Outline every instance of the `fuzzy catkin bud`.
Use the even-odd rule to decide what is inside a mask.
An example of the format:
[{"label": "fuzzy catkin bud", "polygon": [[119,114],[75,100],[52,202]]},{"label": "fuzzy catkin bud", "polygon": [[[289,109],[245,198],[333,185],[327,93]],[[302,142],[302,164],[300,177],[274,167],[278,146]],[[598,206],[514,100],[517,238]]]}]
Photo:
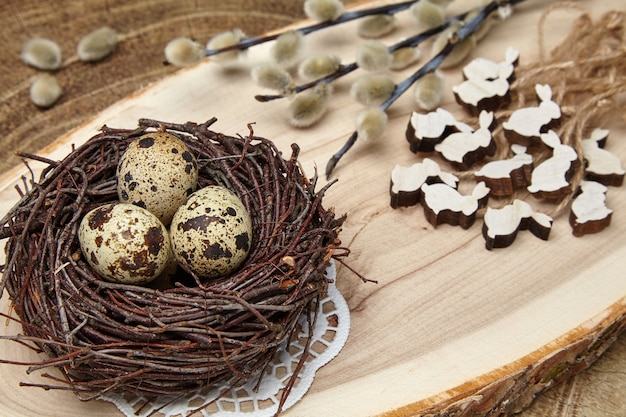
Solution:
[{"label": "fuzzy catkin bud", "polygon": [[414,19],[418,22],[430,28],[439,26],[445,23],[445,5],[440,4],[425,0],[420,0],[412,5],[409,10]]},{"label": "fuzzy catkin bud", "polygon": [[432,47],[432,56],[436,55],[444,49],[448,42],[459,42],[442,62],[440,66],[441,69],[451,68],[456,66],[463,62],[465,59],[476,46],[476,38],[472,35],[461,41],[455,41],[456,33],[462,23],[457,22],[438,35],[433,42]]},{"label": "fuzzy catkin bud", "polygon": [[357,115],[355,124],[357,133],[357,138],[365,142],[375,140],[381,137],[383,134],[387,124],[388,118],[385,112],[379,107],[370,107],[359,112]]},{"label": "fuzzy catkin bud", "polygon": [[427,111],[434,110],[441,103],[443,95],[445,82],[443,74],[438,71],[434,71],[426,74],[418,80],[416,82],[414,86],[414,96],[417,103],[420,108]]},{"label": "fuzzy catkin bud", "polygon": [[289,116],[289,122],[296,127],[307,127],[320,120],[326,111],[329,99],[332,93],[332,88],[330,84],[326,83],[320,83],[312,89],[296,95],[290,103],[288,108]]},{"label": "fuzzy catkin bud", "polygon": [[[234,29],[229,31],[223,32],[216,35],[209,40],[206,46],[207,50],[217,50],[235,45],[242,41],[246,37],[243,31],[239,29]],[[243,51],[235,49],[217,54],[211,56],[211,59],[218,62],[222,62],[231,61],[237,59],[242,52]]]},{"label": "fuzzy catkin bud", "polygon": [[391,63],[392,57],[387,47],[384,43],[377,41],[368,41],[357,48],[356,55],[356,62],[359,67],[367,71],[378,71],[387,68]]},{"label": "fuzzy catkin bud", "polygon": [[377,15],[367,16],[361,19],[358,26],[357,31],[359,35],[364,38],[378,38],[390,33],[395,29],[395,16],[388,14],[379,14]]},{"label": "fuzzy catkin bud", "polygon": [[111,54],[117,48],[118,37],[116,32],[109,27],[105,26],[97,29],[84,36],[78,43],[76,52],[78,56],[82,61],[91,62],[100,60]]},{"label": "fuzzy catkin bud", "polygon": [[62,57],[61,50],[57,43],[49,39],[41,38],[32,38],[24,43],[21,55],[22,60],[27,64],[38,69],[45,70],[54,70],[60,68]]},{"label": "fuzzy catkin bud", "polygon": [[306,80],[314,80],[325,77],[337,71],[340,66],[340,60],[337,56],[327,55],[320,55],[307,58],[303,60],[298,69],[298,73],[300,77]]},{"label": "fuzzy catkin bud", "polygon": [[188,66],[200,62],[204,56],[204,50],[200,44],[186,37],[179,37],[168,42],[164,51],[167,62],[177,66]]},{"label": "fuzzy catkin bud", "polygon": [[421,57],[421,50],[416,47],[405,47],[395,50],[392,54],[392,58],[390,66],[390,69],[395,70],[400,70],[404,69],[418,61]]},{"label": "fuzzy catkin bud", "polygon": [[396,86],[393,80],[389,76],[382,74],[375,74],[362,77],[355,81],[352,85],[350,91],[351,97],[360,103],[369,106],[378,106],[390,98],[394,91]]},{"label": "fuzzy catkin bud", "polygon": [[57,80],[54,76],[47,74],[42,74],[34,81],[30,88],[30,97],[32,102],[39,107],[46,108],[51,106],[60,98],[63,93],[63,91]]},{"label": "fuzzy catkin bud", "polygon": [[283,68],[273,63],[264,63],[256,66],[252,69],[251,74],[253,79],[259,86],[270,89],[279,91],[283,94],[288,94],[294,89],[294,83],[290,74]]},{"label": "fuzzy catkin bud", "polygon": [[270,52],[273,60],[278,64],[284,67],[288,67],[294,64],[299,58],[303,48],[304,42],[304,35],[298,31],[290,30],[279,35],[272,47]]},{"label": "fuzzy catkin bud", "polygon": [[329,21],[333,21],[340,17],[343,13],[344,9],[343,3],[339,0],[306,0],[304,3],[304,11],[307,17],[320,22]]}]

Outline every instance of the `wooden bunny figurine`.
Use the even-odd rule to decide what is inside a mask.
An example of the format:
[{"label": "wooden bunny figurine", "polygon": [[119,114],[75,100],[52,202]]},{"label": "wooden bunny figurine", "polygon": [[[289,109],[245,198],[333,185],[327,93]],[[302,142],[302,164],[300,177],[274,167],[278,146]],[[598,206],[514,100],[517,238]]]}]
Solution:
[{"label": "wooden bunny figurine", "polygon": [[538,107],[531,107],[519,109],[513,112],[508,120],[503,123],[503,127],[505,136],[511,142],[520,144],[527,147],[535,147],[541,144],[541,134],[546,132],[550,129],[557,127],[560,121],[561,115],[561,111],[559,105],[552,100],[552,91],[549,85],[536,84],[535,89],[540,103]]},{"label": "wooden bunny figurine", "polygon": [[560,137],[553,131],[551,130],[541,135],[542,141],[553,150],[552,156],[541,163],[532,171],[531,183],[526,189],[536,197],[551,200],[558,199],[572,192],[571,185],[568,181],[573,173],[573,168],[578,164],[578,155],[574,148],[561,143]]},{"label": "wooden bunny figurine", "polygon": [[462,132],[452,133],[440,143],[436,145],[434,149],[455,166],[458,170],[466,170],[475,163],[481,161],[487,156],[494,156],[496,149],[496,145],[492,137],[492,131],[495,127],[495,120],[493,112],[481,111],[479,118],[480,127],[476,130],[472,132]]},{"label": "wooden bunny figurine", "polygon": [[573,235],[578,237],[592,233],[597,233],[608,227],[611,221],[612,214],[612,210],[606,206],[606,195],[607,187],[599,182],[582,180],[580,184],[579,191],[572,203],[569,219]]},{"label": "wooden bunny figurine", "polygon": [[429,184],[422,184],[421,191],[423,194],[422,201],[425,217],[434,228],[441,224],[446,223],[455,226],[461,226],[464,230],[472,226],[475,220],[477,210],[483,207],[487,204],[489,189],[484,182],[478,182],[470,195],[465,195],[461,194],[455,189],[446,184],[441,183]]},{"label": "wooden bunny figurine", "polygon": [[588,179],[599,182],[605,185],[618,186],[622,185],[626,171],[622,167],[620,158],[616,155],[608,151],[604,148],[609,132],[608,130],[596,128],[592,132],[590,138],[582,140],[581,144],[582,148],[583,156],[587,164],[585,171]]},{"label": "wooden bunny figurine", "polygon": [[457,102],[465,108],[471,115],[475,116],[484,110],[491,111],[495,111],[500,107],[509,103],[510,99],[510,83],[514,76],[514,70],[519,58],[519,52],[512,48],[508,48],[503,62],[497,63],[484,58],[477,58],[464,67],[463,74],[466,80],[460,84],[453,87],[452,90]]}]

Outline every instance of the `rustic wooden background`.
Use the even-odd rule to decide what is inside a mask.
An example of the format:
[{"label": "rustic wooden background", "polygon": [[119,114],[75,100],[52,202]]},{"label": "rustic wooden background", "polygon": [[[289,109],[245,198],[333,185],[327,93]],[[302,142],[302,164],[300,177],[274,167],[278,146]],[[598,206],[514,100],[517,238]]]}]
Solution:
[{"label": "rustic wooden background", "polygon": [[[0,148],[0,175],[21,162],[13,155],[16,149],[33,152],[40,150],[67,131],[76,127],[118,100],[173,72],[176,68],[163,64],[163,48],[167,41],[177,36],[189,36],[203,43],[215,33],[237,27],[252,35],[274,30],[304,18],[301,0],[139,0],[131,2],[120,0],[61,0],[53,2],[38,0],[3,0],[0,4]],[[626,335],[622,335],[603,356],[590,368],[544,394],[522,413],[521,417],[616,417],[626,415],[624,396],[626,389]],[[58,42],[70,63],[55,73],[65,91],[59,102],[49,110],[40,110],[29,101],[29,85],[40,72],[27,66],[20,60],[21,43],[34,36],[48,37]],[[108,25],[125,36],[115,54],[101,62],[93,64],[78,62],[73,58],[76,45],[81,36],[102,25]]]}]

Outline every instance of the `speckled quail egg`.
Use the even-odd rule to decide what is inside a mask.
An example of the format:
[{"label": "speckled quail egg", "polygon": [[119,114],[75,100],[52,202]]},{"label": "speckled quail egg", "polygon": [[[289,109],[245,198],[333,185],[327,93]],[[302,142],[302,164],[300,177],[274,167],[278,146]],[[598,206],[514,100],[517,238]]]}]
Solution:
[{"label": "speckled quail egg", "polygon": [[157,216],[165,226],[169,225],[172,217],[178,208],[192,192],[196,189],[198,177],[198,168],[196,159],[182,140],[167,132],[155,132],[146,134],[131,142],[120,159],[117,169],[117,189],[120,202],[133,204],[145,208]]},{"label": "speckled quail egg", "polygon": [[172,251],[179,263],[187,266],[201,278],[215,278],[232,273],[244,262],[249,252],[252,241],[252,223],[251,218],[242,201],[230,190],[221,186],[208,186],[193,193],[174,215],[170,228]]},{"label": "speckled quail egg", "polygon": [[122,203],[110,203],[98,207],[88,212],[80,222],[78,235],[80,246],[84,256],[93,269],[103,278],[108,281],[132,284],[143,284],[149,282],[162,273],[171,258],[171,248],[168,230],[163,225],[156,216],[145,209],[134,205]]}]

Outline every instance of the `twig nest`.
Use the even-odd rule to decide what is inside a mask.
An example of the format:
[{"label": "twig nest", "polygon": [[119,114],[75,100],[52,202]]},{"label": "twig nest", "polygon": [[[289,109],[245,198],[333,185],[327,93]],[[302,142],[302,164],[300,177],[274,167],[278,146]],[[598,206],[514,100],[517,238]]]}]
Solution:
[{"label": "twig nest", "polygon": [[[301,337],[296,327],[303,316],[313,321],[318,302],[326,293],[328,282],[325,273],[332,259],[348,255],[337,236],[345,218],[323,207],[323,196],[330,184],[315,191],[316,179],[304,177],[297,159],[299,148],[292,144],[292,155],[286,160],[270,140],[250,134],[246,137],[225,135],[208,129],[215,119],[200,125],[194,123],[174,124],[142,119],[137,129],[113,129],[107,127],[59,162],[51,162],[34,187],[23,191],[23,197],[0,222],[0,238],[7,242],[2,284],[11,301],[16,318],[23,324],[22,334],[8,337],[46,356],[34,368],[43,370],[41,376],[54,375],[44,389],[70,389],[86,401],[111,392],[152,396],[185,394],[224,381],[234,386],[258,375],[292,337]],[[239,225],[244,209],[250,216],[247,240],[241,232],[235,232],[235,244],[248,249],[247,257],[235,270],[205,281],[186,264],[166,265],[172,283],[166,284],[159,278],[144,286],[106,281],[91,264],[92,251],[81,249],[78,236],[81,221],[95,225],[111,211],[99,207],[120,207],[116,181],[117,165],[129,146],[154,131],[171,134],[183,141],[198,162],[198,190],[219,187],[237,196],[240,204],[202,210],[191,198],[186,205],[197,213],[171,227],[197,231],[215,220],[211,216],[233,219]],[[104,246],[104,239],[94,235],[83,239]],[[122,239],[128,227],[115,225]],[[64,378],[59,379],[48,367],[55,367]],[[165,234],[158,253],[165,253]],[[98,209],[100,216],[87,214]],[[295,372],[291,384],[299,377]]]},{"label": "twig nest", "polygon": [[62,61],[62,55],[61,50],[58,44],[50,39],[42,38],[32,38],[24,43],[21,55],[22,60],[27,64],[38,69],[45,70],[54,70],[60,68]]},{"label": "twig nest", "polygon": [[133,284],[144,284],[151,281],[163,272],[171,256],[169,235],[167,230],[159,220],[151,213],[145,209],[131,204],[123,204],[110,203],[91,210],[83,218],[79,227],[79,243],[85,258],[92,268],[102,277],[110,281]]},{"label": "twig nest", "polygon": [[252,224],[250,216],[241,200],[227,188],[220,186],[210,186],[201,189],[192,194],[186,201],[175,213],[170,229],[170,233],[173,252],[178,262],[185,265],[201,278],[214,278],[230,274],[239,268],[246,258],[250,249],[252,236]]}]

